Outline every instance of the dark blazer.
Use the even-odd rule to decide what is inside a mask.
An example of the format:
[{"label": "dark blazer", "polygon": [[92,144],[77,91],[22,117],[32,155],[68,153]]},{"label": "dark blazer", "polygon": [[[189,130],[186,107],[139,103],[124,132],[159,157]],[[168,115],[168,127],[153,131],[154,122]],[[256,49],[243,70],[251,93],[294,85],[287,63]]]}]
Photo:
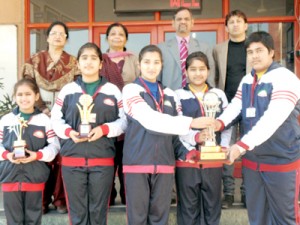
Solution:
[{"label": "dark blazer", "polygon": [[[215,83],[217,88],[219,88],[224,91],[225,87],[226,80],[227,60],[228,50],[228,46],[229,40],[228,40],[216,45],[213,50],[213,55],[215,62],[215,67],[216,65],[215,72]],[[247,61],[246,68],[246,74],[248,74],[251,70],[251,68],[248,62]]]}]

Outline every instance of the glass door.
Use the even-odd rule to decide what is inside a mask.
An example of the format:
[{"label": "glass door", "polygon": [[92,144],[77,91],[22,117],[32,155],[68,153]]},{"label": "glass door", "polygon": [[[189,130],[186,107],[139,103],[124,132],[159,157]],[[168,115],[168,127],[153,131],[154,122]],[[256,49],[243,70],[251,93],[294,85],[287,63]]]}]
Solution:
[{"label": "glass door", "polygon": [[[170,25],[126,25],[129,34],[128,37],[128,41],[126,45],[127,50],[132,52],[138,54],[142,47],[149,44],[157,44],[173,37],[175,34],[173,27]],[[225,40],[226,36],[223,25],[214,24],[210,25],[206,24],[195,24],[193,28],[192,37],[195,38],[201,42],[207,42],[212,48],[215,44]],[[94,42],[100,46],[102,52],[106,52],[108,48],[108,44],[105,35],[107,27],[100,27],[94,28],[93,36],[94,38]]]},{"label": "glass door", "polygon": [[[214,24],[194,24],[193,31],[192,29],[191,36],[196,39],[200,42],[204,42],[208,44],[212,47],[218,43],[219,43],[225,40],[226,36],[224,28],[224,25]],[[174,37],[175,33],[174,28],[170,25],[165,25],[163,26],[159,26],[158,31],[158,42],[161,42],[169,39],[173,37]]]},{"label": "glass door", "polygon": [[[128,40],[126,45],[127,51],[133,52],[134,54],[138,55],[140,50],[145,46],[151,44],[156,44],[157,42],[157,26],[149,26],[125,25],[128,30]],[[104,53],[106,52],[108,48],[108,44],[106,40],[106,31],[107,27],[98,27],[94,29],[94,42],[100,46],[102,52]]]}]

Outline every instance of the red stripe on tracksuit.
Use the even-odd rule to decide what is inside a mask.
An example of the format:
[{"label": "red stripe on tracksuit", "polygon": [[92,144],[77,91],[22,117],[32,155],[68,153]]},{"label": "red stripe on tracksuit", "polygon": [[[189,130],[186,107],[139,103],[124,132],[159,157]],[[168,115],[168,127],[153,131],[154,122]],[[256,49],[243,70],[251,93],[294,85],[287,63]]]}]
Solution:
[{"label": "red stripe on tracksuit", "polygon": [[123,173],[146,173],[155,174],[159,173],[166,174],[173,174],[174,172],[174,166],[164,165],[123,165]]},{"label": "red stripe on tracksuit", "polygon": [[57,98],[56,100],[56,104],[60,106],[62,106],[63,105],[63,101],[61,99]]},{"label": "red stripe on tracksuit", "polygon": [[203,168],[201,169],[210,168],[218,168],[223,166],[223,163],[216,162],[200,163],[201,164],[197,163],[191,163],[183,161],[176,161],[176,167],[183,168],[187,167],[188,168],[198,168],[196,169]]},{"label": "red stripe on tracksuit", "polygon": [[287,164],[281,164],[277,165],[271,164],[267,164],[254,162],[244,158],[242,160],[242,165],[249,169],[257,171],[272,172],[287,172],[299,169],[300,167],[300,160]]},{"label": "red stripe on tracksuit", "polygon": [[45,186],[45,183],[28,183],[18,182],[16,183],[2,183],[2,191],[5,192],[12,192],[21,191],[25,191],[29,192],[30,191],[34,192],[39,191],[43,191]]},{"label": "red stripe on tracksuit", "polygon": [[46,183],[34,183],[16,182],[14,183],[2,183],[3,198],[6,203],[4,205],[5,215],[7,219],[8,223],[6,224],[25,224],[26,220],[28,225],[30,221],[35,224],[41,224],[42,212],[42,207],[43,191]]},{"label": "red stripe on tracksuit", "polygon": [[[280,173],[287,173],[295,171],[296,175],[295,181],[293,194],[294,202],[294,208],[295,224],[300,224],[300,218],[298,200],[299,194],[300,174],[300,160],[295,161],[295,162],[284,164],[278,164],[276,165],[272,164],[258,163],[244,158],[243,157],[242,162],[243,167],[244,167],[253,171],[262,172],[275,173],[273,174]],[[245,171],[245,176],[247,176],[248,171]],[[250,207],[247,202],[247,207],[251,208]],[[292,185],[289,183],[285,184],[288,185]],[[247,196],[247,192],[246,190],[246,194]],[[277,181],[280,182],[280,180]]]},{"label": "red stripe on tracksuit", "polygon": [[300,180],[300,169],[299,167],[298,172],[296,179],[295,186],[296,194],[295,192],[294,206],[295,212],[294,212],[296,216],[296,224],[300,224],[300,218],[299,205],[298,201],[299,197],[299,190],[300,186],[299,188]]},{"label": "red stripe on tracksuit", "polygon": [[65,166],[75,167],[76,166],[86,167],[101,166],[114,166],[114,158],[97,158],[93,159],[83,158],[65,157],[62,157],[62,165]]}]

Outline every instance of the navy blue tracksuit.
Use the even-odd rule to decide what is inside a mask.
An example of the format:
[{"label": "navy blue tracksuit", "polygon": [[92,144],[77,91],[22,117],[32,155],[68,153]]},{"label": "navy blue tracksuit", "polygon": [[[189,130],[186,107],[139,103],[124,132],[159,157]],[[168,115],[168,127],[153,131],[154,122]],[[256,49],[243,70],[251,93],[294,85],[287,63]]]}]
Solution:
[{"label": "navy blue tracksuit", "polygon": [[51,112],[54,130],[61,139],[62,173],[66,194],[67,204],[69,211],[70,224],[75,225],[105,225],[107,222],[107,215],[114,171],[114,166],[115,146],[113,137],[119,136],[123,131],[126,125],[121,99],[121,94],[118,88],[114,85],[106,81],[106,79],[102,77],[98,88],[92,97],[94,106],[92,109],[93,121],[89,121],[92,127],[101,126],[104,134],[101,138],[91,142],[86,142],[74,143],[68,134],[73,129],[78,131],[79,124],[81,123],[80,118],[79,111],[76,105],[79,101],[80,96],[86,93],[85,86],[80,76],[76,81],[68,84],[62,89]]},{"label": "navy blue tracksuit", "polygon": [[181,143],[176,133],[188,133],[190,124],[193,119],[179,116],[176,117],[178,108],[175,93],[167,88],[165,89],[159,84],[160,95],[156,102],[144,86],[141,80],[137,79],[135,83],[126,85],[123,90],[123,103],[128,122],[128,126],[126,131],[123,155],[123,171],[125,175],[125,184],[128,225],[167,225],[168,223],[175,163],[175,154],[185,160],[185,155],[188,151]]}]

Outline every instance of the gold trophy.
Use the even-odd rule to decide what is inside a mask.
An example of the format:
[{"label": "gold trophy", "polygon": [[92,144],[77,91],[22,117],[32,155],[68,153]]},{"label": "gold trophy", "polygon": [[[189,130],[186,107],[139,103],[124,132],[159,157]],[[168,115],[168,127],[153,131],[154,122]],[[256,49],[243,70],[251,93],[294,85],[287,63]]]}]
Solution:
[{"label": "gold trophy", "polygon": [[[202,145],[200,148],[200,160],[225,160],[227,157],[226,152],[222,151],[222,148],[216,144],[216,140],[214,128],[212,127],[208,127],[209,137],[205,142],[203,147]],[[205,116],[208,117],[215,118],[216,114],[219,110],[219,106],[221,103],[217,94],[213,92],[207,92],[203,97],[203,105],[205,113]]]},{"label": "gold trophy", "polygon": [[21,118],[19,114],[18,117],[18,121],[13,125],[9,127],[10,132],[12,132],[13,131],[17,137],[17,140],[13,142],[14,154],[14,159],[26,158],[26,154],[25,147],[26,149],[26,144],[25,140],[22,139],[23,128],[28,127],[27,122],[27,120],[26,122],[22,116]]},{"label": "gold trophy", "polygon": [[84,94],[80,96],[79,100],[80,106],[78,103],[76,104],[78,108],[80,113],[81,123],[79,127],[80,138],[81,137],[87,137],[92,128],[89,122],[90,120],[91,111],[94,105],[92,96],[91,96],[87,94]]}]

